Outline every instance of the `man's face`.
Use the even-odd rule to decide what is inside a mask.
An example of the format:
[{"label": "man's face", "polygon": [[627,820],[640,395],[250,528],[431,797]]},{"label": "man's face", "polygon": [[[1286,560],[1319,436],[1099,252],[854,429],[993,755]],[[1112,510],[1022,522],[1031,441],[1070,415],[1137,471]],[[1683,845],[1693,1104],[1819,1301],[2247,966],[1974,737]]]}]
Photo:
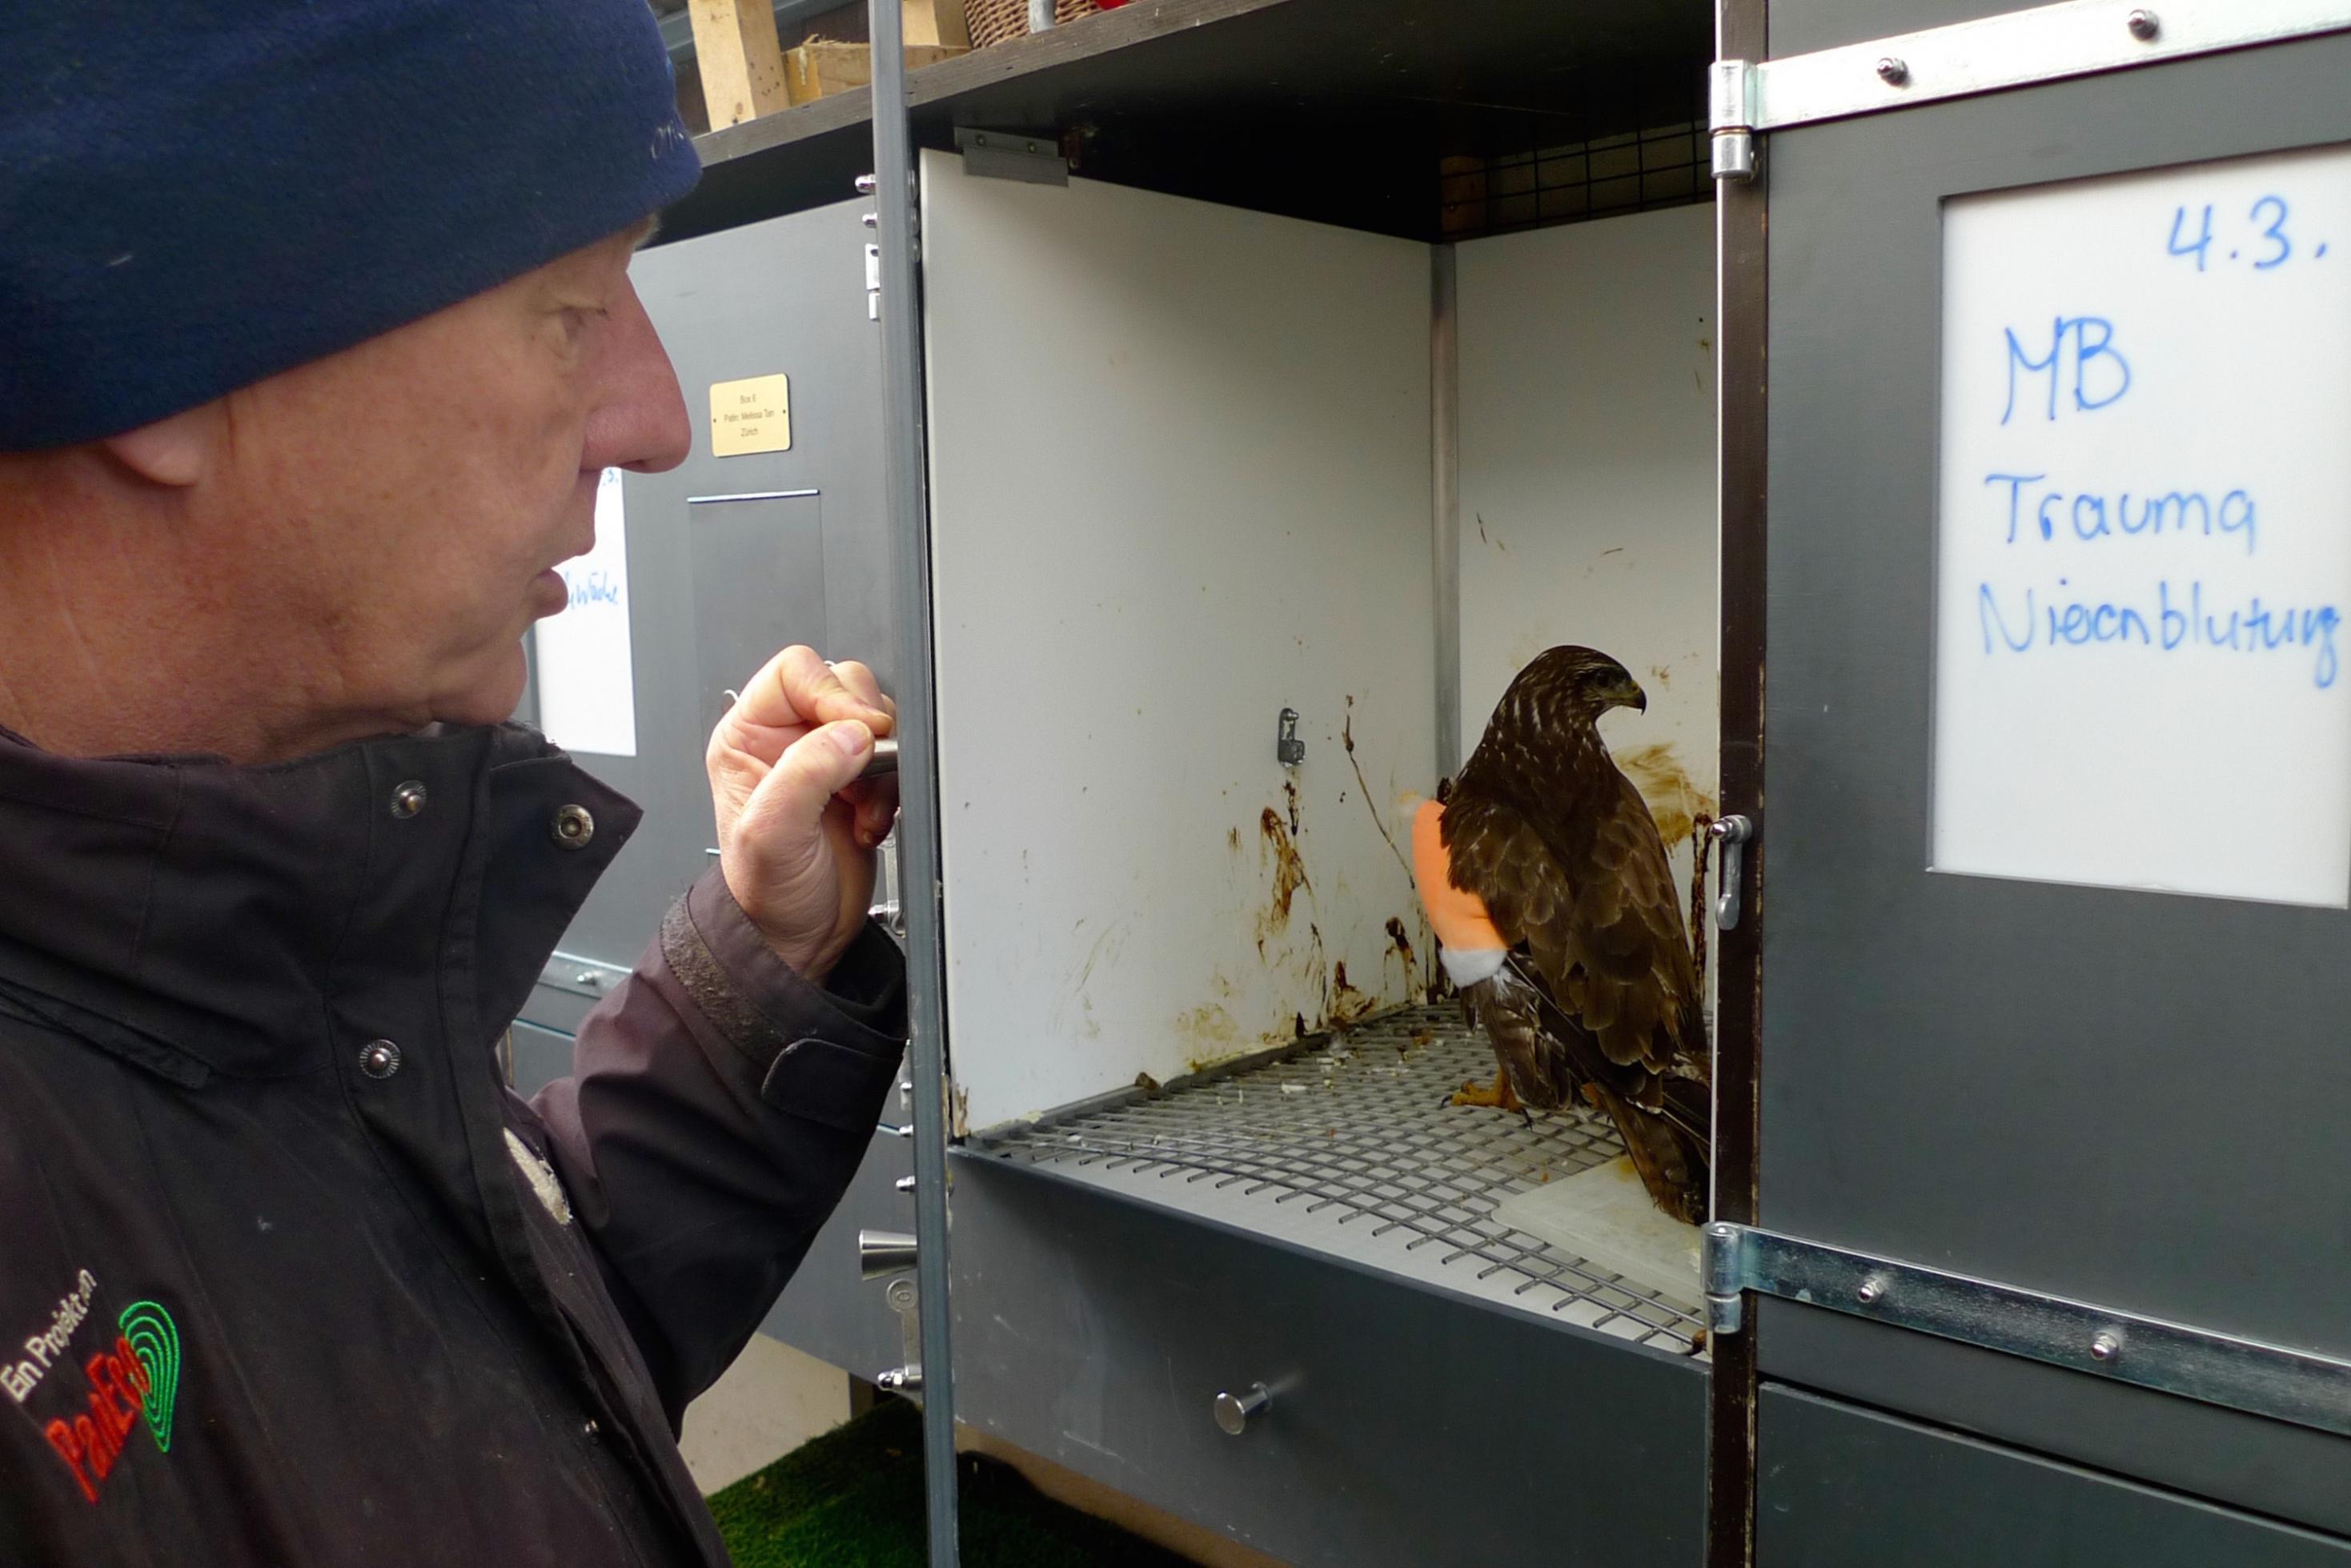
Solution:
[{"label": "man's face", "polygon": [[255,556],[238,576],[269,590],[268,614],[310,643],[289,671],[309,706],[413,729],[428,722],[495,723],[511,714],[526,679],[521,638],[534,620],[563,609],[568,596],[555,564],[591,548],[596,483],[605,466],[659,472],[684,460],[691,436],[675,375],[625,272],[640,230],[611,237],[382,337],[249,387],[227,400],[236,480],[227,495]]}]

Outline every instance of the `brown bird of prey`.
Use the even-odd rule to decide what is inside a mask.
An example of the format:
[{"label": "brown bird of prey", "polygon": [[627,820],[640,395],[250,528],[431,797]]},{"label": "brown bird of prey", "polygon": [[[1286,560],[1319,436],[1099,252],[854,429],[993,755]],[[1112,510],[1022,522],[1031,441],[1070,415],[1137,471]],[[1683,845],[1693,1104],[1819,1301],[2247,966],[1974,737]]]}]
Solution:
[{"label": "brown bird of prey", "polygon": [[1549,649],[1515,677],[1443,803],[1426,803],[1416,824],[1416,870],[1446,961],[1473,1019],[1483,1024],[1499,1063],[1492,1088],[1465,1085],[1455,1104],[1556,1109],[1580,1097],[1614,1122],[1647,1190],[1664,1213],[1693,1224],[1706,1215],[1710,1114],[1709,1054],[1695,966],[1665,847],[1648,806],[1612,758],[1594,725],[1604,712],[1621,706],[1646,712],[1646,694],[1614,658],[1582,646]]}]

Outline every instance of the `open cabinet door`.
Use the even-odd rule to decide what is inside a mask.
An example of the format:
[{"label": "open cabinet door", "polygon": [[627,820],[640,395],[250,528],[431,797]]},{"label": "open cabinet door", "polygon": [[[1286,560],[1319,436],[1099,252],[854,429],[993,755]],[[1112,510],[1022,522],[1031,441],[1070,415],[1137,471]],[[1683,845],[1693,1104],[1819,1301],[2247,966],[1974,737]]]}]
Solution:
[{"label": "open cabinet door", "polygon": [[[1935,1562],[2053,1562],[1992,1529],[2009,1485],[2105,1487],[2086,1470],[1919,1458],[1952,1429],[2325,1531],[2351,1531],[2350,1249],[2341,1215],[2351,1081],[2341,1066],[2351,970],[2351,685],[2340,665],[2351,591],[2351,18],[2339,6],[2057,5],[1998,16],[1949,0],[1848,7],[1773,3],[1769,52],[1741,4],[1725,43],[1761,62],[1729,94],[1755,131],[1759,181],[1726,201],[1726,340],[1768,366],[1768,438],[1759,382],[1726,366],[1729,490],[1764,455],[1769,565],[1725,591],[1761,610],[1769,651],[1761,777],[1727,764],[1727,805],[1761,826],[1760,1052],[1733,1040],[1725,1057],[1760,1085],[1756,1155],[1714,1258],[1725,1302],[1741,1292],[1762,1382],[1761,1556],[1771,1563],[1872,1561],[1859,1527],[1799,1539],[1785,1519],[1886,1506],[1827,1483],[1829,1444],[1879,1455],[1888,1484],[1919,1511],[1963,1475],[1991,1502]],[[1895,1437],[1775,1393],[1779,1383],[1928,1422]],[[2209,1562],[2300,1561],[2250,1519]]]},{"label": "open cabinet door", "polygon": [[925,350],[949,1015],[958,1109],[974,1133],[1030,1120],[1149,1082],[1162,1084],[1422,998],[1430,946],[1399,846],[1437,776],[1429,505],[1429,256],[1424,245],[1080,179],[1047,185],[976,175],[953,154],[923,155]]}]

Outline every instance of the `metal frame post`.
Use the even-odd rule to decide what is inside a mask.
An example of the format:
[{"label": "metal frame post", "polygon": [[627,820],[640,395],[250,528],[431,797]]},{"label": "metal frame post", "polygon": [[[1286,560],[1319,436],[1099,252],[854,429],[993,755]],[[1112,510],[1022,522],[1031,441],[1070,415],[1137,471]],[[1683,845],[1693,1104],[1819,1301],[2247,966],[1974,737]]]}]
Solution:
[{"label": "metal frame post", "polygon": [[1437,774],[1447,779],[1459,768],[1462,749],[1459,540],[1458,253],[1452,242],[1441,242],[1431,246],[1431,381],[1432,572],[1434,597]]},{"label": "metal frame post", "polygon": [[[1767,605],[1766,361],[1768,287],[1764,178],[1717,180],[1717,340],[1720,603],[1720,793],[1723,810],[1764,822],[1764,711]],[[1720,932],[1714,1069],[1713,1219],[1751,1226],[1757,1218],[1763,925],[1762,843],[1747,845],[1748,913]],[[1751,1322],[1744,1333],[1714,1335],[1708,1433],[1708,1568],[1743,1568],[1753,1562],[1757,1479],[1758,1338]],[[1717,0],[1717,57],[1762,59],[1767,52],[1765,0]]]},{"label": "metal frame post", "polygon": [[884,499],[892,530],[900,643],[898,703],[901,809],[898,834],[908,983],[915,1207],[928,1560],[933,1568],[955,1568],[958,1561],[957,1505],[950,1326],[947,1201],[947,1095],[942,891],[920,304],[916,267],[918,193],[907,98],[900,0],[870,0],[873,151],[885,432]]}]

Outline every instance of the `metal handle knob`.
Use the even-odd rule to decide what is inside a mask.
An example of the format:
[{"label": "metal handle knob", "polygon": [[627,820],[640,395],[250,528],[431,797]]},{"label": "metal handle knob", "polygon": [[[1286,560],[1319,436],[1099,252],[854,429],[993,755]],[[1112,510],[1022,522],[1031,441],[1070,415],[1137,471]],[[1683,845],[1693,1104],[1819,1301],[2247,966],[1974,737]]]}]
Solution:
[{"label": "metal handle knob", "polygon": [[1264,1383],[1256,1383],[1247,1393],[1238,1396],[1228,1392],[1221,1392],[1217,1396],[1214,1406],[1215,1419],[1220,1429],[1229,1436],[1238,1437],[1243,1434],[1250,1419],[1265,1411],[1270,1406],[1271,1396]]},{"label": "metal handle knob", "polygon": [[856,1237],[860,1275],[862,1280],[869,1280],[914,1268],[917,1258],[916,1237],[904,1233],[861,1229]]}]

